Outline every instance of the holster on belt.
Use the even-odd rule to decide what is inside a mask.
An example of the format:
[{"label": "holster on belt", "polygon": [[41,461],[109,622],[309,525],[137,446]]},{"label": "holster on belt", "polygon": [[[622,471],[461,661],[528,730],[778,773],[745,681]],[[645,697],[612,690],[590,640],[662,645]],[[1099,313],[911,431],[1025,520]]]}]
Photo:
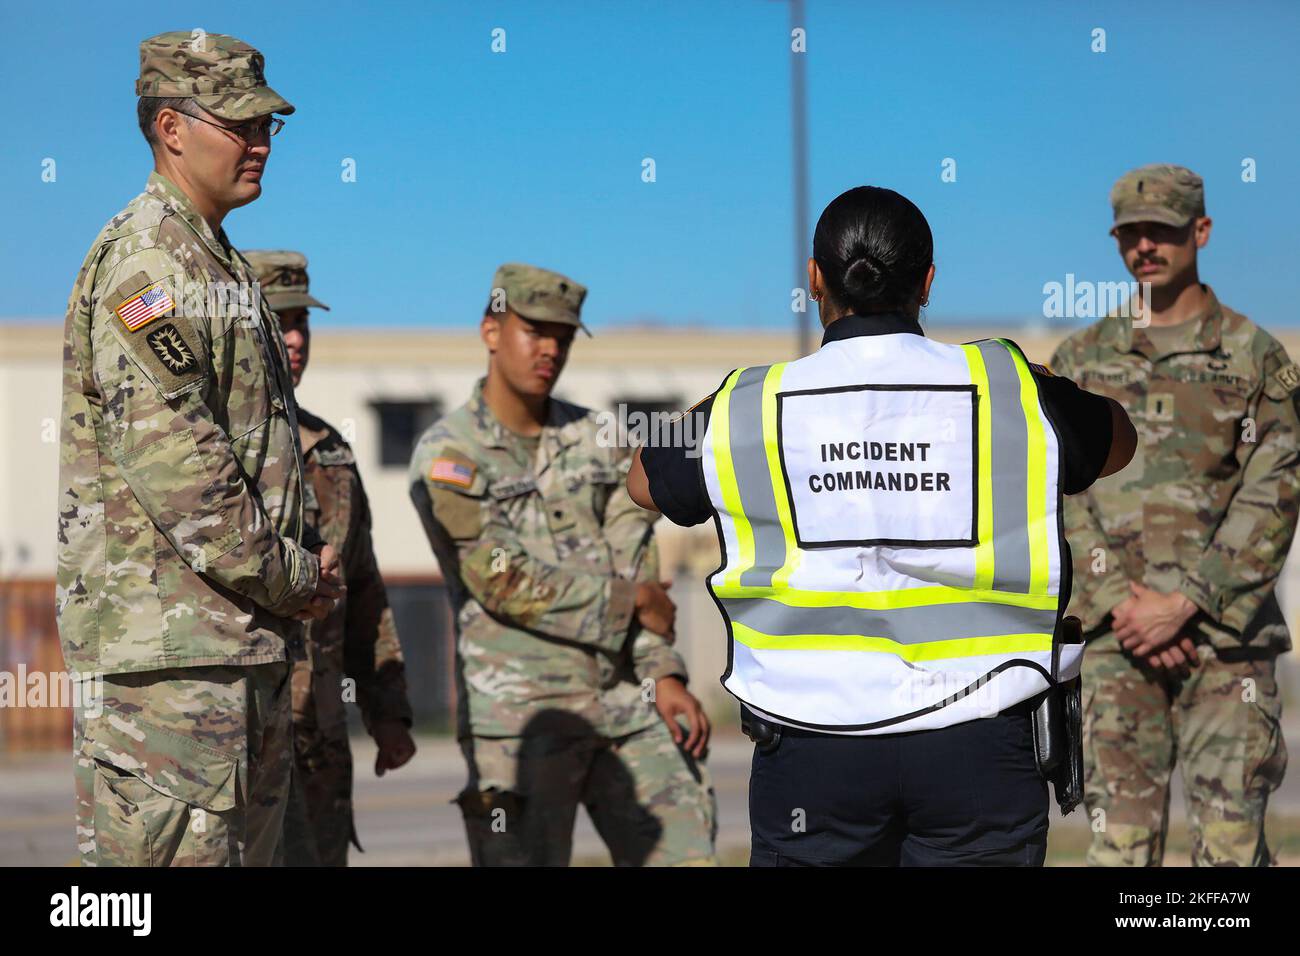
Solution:
[{"label": "holster on belt", "polygon": [[515,819],[522,813],[522,797],[513,791],[501,791],[495,788],[479,791],[467,788],[458,795],[454,802],[459,805],[464,819],[490,818],[495,810],[504,810],[508,819]]},{"label": "holster on belt", "polygon": [[768,721],[756,715],[742,703],[740,707],[742,732],[757,746],[760,752],[766,754],[775,750],[780,745],[782,732],[781,725]]},{"label": "holster on belt", "polygon": [[1032,713],[1032,722],[1036,765],[1042,777],[1052,783],[1058,805],[1063,815],[1070,813],[1083,799],[1083,734],[1081,681],[1078,676],[1066,681],[1058,680],[1061,646],[1083,643],[1080,620],[1069,615],[1062,619],[1053,639],[1052,670],[1052,684]]}]

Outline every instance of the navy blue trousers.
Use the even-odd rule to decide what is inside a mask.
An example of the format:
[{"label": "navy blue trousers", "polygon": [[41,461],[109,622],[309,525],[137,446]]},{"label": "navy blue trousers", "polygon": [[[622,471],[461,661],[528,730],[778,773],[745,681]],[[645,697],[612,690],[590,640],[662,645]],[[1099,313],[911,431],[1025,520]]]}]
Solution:
[{"label": "navy blue trousers", "polygon": [[764,754],[755,747],[750,780],[751,866],[956,866],[971,865],[1042,866],[1045,857],[1048,825],[1048,787],[1035,768],[1028,701],[994,716],[940,729],[890,735],[852,737],[821,734],[785,728],[777,750]]}]

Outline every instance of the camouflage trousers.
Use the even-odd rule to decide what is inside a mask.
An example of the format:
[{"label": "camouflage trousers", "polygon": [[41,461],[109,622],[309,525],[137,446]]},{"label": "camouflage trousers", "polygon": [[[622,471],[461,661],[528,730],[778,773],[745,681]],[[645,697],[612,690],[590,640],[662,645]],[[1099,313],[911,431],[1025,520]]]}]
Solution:
[{"label": "camouflage trousers", "polygon": [[102,698],[73,714],[78,847],[84,866],[231,866],[272,865],[276,859],[291,769],[291,720],[287,663],[274,663],[251,666],[193,667],[105,677]]},{"label": "camouflage trousers", "polygon": [[588,734],[540,733],[508,738],[474,737],[460,742],[471,773],[467,789],[457,798],[464,816],[473,866],[568,866],[577,806],[584,805],[617,866],[711,865],[715,862],[716,802],[706,767],[678,748],[661,720],[650,728],[617,739]]},{"label": "camouflage trousers", "polygon": [[1082,670],[1085,717],[1085,801],[1095,829],[1087,863],[1102,866],[1159,866],[1162,861],[1167,833],[1171,775],[1176,763],[1182,766],[1193,865],[1268,865],[1270,858],[1263,827],[1269,794],[1280,785],[1288,758],[1280,724],[1281,702],[1275,677],[1275,654],[1224,650],[1198,644],[1201,663],[1182,681],[1138,665],[1120,649],[1114,635],[1107,634],[1087,645]]},{"label": "camouflage trousers", "polygon": [[352,809],[352,762],[345,726],[338,735],[305,739],[295,731],[295,763],[290,798],[284,821],[284,865],[289,866],[347,866],[349,842],[356,842]]}]

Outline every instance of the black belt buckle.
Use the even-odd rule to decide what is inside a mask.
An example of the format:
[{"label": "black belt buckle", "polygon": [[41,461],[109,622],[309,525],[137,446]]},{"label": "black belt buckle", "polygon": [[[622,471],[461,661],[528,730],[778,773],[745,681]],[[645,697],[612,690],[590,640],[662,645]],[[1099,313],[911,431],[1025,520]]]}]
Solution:
[{"label": "black belt buckle", "polygon": [[754,714],[749,708],[741,704],[741,730],[756,746],[760,754],[766,755],[771,753],[779,747],[782,735],[781,725],[763,719]]}]

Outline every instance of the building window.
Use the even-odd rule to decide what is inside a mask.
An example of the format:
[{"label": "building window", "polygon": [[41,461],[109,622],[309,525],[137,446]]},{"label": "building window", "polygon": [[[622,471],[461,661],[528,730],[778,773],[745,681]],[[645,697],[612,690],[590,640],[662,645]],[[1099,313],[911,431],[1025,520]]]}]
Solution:
[{"label": "building window", "polygon": [[684,411],[685,407],[680,396],[671,396],[659,398],[634,397],[618,397],[614,399],[613,407],[615,411],[629,416],[636,412],[644,412],[648,418],[656,412],[674,414]]},{"label": "building window", "polygon": [[385,466],[407,466],[416,442],[424,431],[442,415],[442,403],[434,398],[414,401],[377,401],[370,403],[379,420],[380,446],[380,465]]},{"label": "building window", "polygon": [[674,429],[672,423],[684,409],[680,396],[666,396],[655,398],[633,395],[616,397],[613,404],[613,410],[618,419],[619,443],[631,446],[647,445],[657,447],[674,443]]}]

